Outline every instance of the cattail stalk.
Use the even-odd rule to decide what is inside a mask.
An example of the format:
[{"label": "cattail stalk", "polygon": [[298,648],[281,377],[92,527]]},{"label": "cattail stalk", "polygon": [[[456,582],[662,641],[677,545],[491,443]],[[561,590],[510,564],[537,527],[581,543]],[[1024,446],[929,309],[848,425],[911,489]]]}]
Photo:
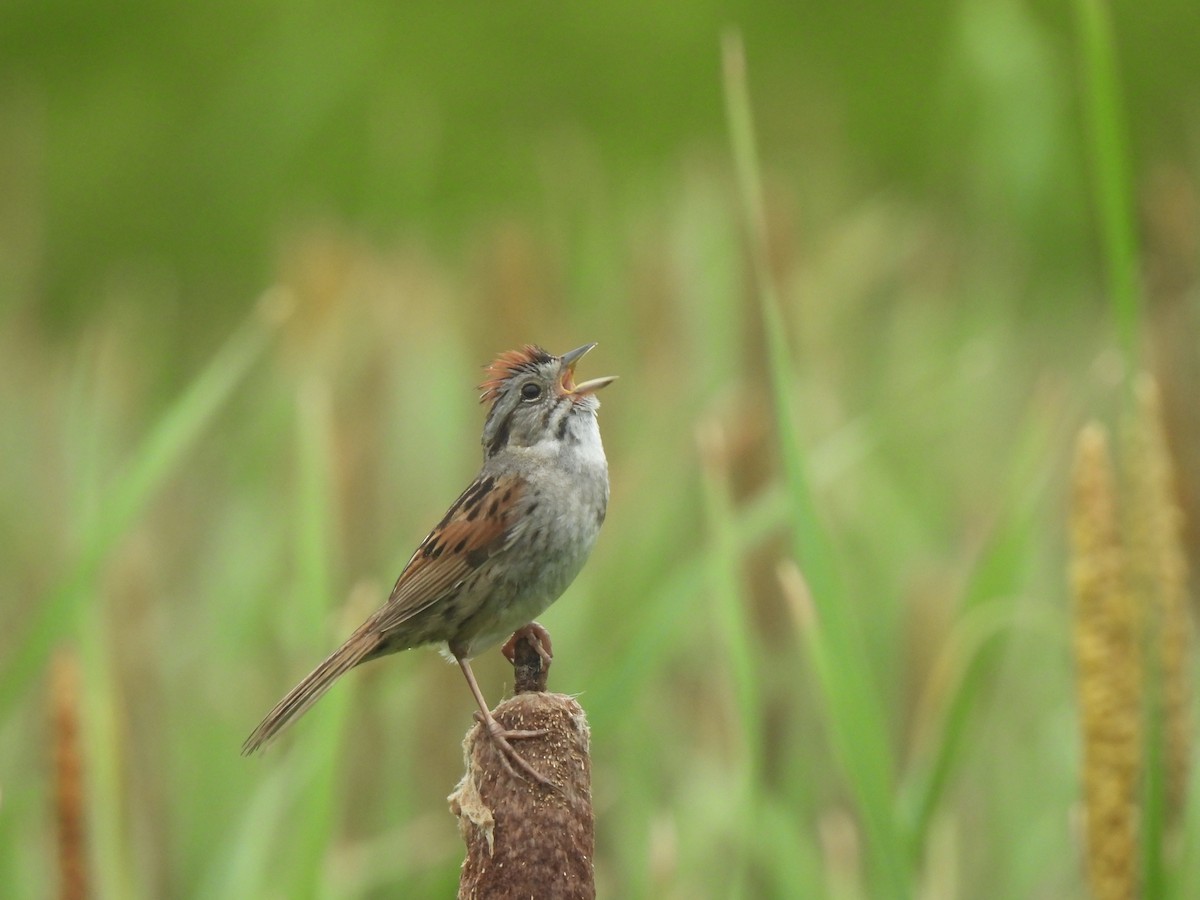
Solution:
[{"label": "cattail stalk", "polygon": [[536,648],[534,635],[521,630],[506,649],[515,668],[517,694],[498,705],[492,714],[506,730],[543,731],[541,735],[512,741],[518,753],[538,771],[554,781],[553,789],[530,782],[508,770],[482,725],[474,726],[464,739],[466,774],[448,801],[467,847],[458,896],[461,900],[530,897],[558,900],[593,900],[595,893],[593,864],[594,824],[590,792],[590,734],[583,709],[573,697],[545,692],[548,657]]},{"label": "cattail stalk", "polygon": [[1126,582],[1124,557],[1119,537],[1113,470],[1106,433],[1098,424],[1085,426],[1077,443],[1071,515],[1075,642],[1083,736],[1084,798],[1087,873],[1095,900],[1124,900],[1138,896],[1139,858],[1137,793],[1141,761],[1141,681],[1138,614]]}]

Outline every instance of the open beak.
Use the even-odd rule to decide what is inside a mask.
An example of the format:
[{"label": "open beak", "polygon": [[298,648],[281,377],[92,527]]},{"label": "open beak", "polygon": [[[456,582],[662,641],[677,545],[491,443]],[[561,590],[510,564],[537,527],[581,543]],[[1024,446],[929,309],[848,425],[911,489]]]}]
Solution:
[{"label": "open beak", "polygon": [[567,373],[563,380],[563,388],[568,393],[581,396],[593,393],[608,385],[618,377],[616,376],[606,376],[590,380],[578,385],[573,384],[573,377],[576,364],[584,355],[598,345],[594,342],[582,346],[564,354],[561,360],[566,369]]}]

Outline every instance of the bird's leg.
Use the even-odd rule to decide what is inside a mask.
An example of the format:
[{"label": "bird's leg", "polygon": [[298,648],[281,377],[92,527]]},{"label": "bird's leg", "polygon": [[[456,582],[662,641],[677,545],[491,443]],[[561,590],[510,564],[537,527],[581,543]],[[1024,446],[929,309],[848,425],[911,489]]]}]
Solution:
[{"label": "bird's leg", "polygon": [[553,659],[552,644],[549,632],[537,622],[531,622],[517,630],[501,648],[501,652],[510,663],[516,665],[514,659],[516,644],[522,637],[526,637],[541,659],[543,672],[547,672]]},{"label": "bird's leg", "polygon": [[[493,716],[483,696],[467,659],[463,657],[456,657],[479,708],[474,718],[484,725],[490,738],[499,751],[501,760],[509,774],[514,778],[522,777],[551,788],[556,787],[551,780],[534,769],[532,765],[519,755],[508,741],[542,736],[548,733],[548,729],[530,730],[506,730]],[[514,762],[522,774],[518,774],[513,766]]]},{"label": "bird's leg", "polygon": [[501,652],[512,665],[514,673],[514,682],[513,689],[515,694],[545,692],[547,688],[549,668],[553,658],[550,636],[546,629],[536,622],[531,622],[516,631],[502,647]]}]

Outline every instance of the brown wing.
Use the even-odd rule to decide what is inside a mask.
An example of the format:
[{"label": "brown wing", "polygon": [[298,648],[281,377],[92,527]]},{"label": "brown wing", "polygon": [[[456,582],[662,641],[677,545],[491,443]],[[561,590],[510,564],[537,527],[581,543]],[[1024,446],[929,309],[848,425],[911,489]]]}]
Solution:
[{"label": "brown wing", "polygon": [[417,549],[398,578],[386,605],[373,616],[370,624],[372,633],[381,634],[399,627],[447,595],[487,560],[507,547],[516,533],[514,509],[524,490],[524,481],[515,475],[479,477],[463,492]]},{"label": "brown wing", "polygon": [[343,673],[385,651],[390,631],[403,628],[408,621],[446,596],[474,570],[510,544],[518,530],[512,512],[524,488],[524,481],[511,476],[478,478],[458,498],[440,522],[418,548],[399,577],[386,605],[360,626],[348,640],[299,683],[268,714],[243,745],[243,754],[252,753],[272,740],[281,730],[310,708]]}]

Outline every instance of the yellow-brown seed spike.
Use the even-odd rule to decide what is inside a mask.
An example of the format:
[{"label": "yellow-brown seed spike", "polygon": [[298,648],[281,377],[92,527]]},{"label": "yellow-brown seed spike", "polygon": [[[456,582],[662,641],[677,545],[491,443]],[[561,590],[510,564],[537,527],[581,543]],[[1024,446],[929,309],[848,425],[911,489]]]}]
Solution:
[{"label": "yellow-brown seed spike", "polygon": [[1118,532],[1113,471],[1105,430],[1097,424],[1088,424],[1079,436],[1075,461],[1071,521],[1074,622],[1083,740],[1083,780],[1086,827],[1086,865],[1094,899],[1111,900],[1137,897],[1139,871],[1137,794],[1141,756],[1139,639],[1136,612],[1125,580],[1125,565]]},{"label": "yellow-brown seed spike", "polygon": [[1164,428],[1158,388],[1152,377],[1142,376],[1137,386],[1138,413],[1129,458],[1130,513],[1129,524],[1130,565],[1152,627],[1148,651],[1156,656],[1159,721],[1154,723],[1162,728],[1167,824],[1177,824],[1185,803],[1190,755],[1190,682],[1191,628],[1187,590],[1187,564],[1182,542],[1183,517],[1178,504],[1173,468]]},{"label": "yellow-brown seed spike", "polygon": [[81,900],[88,896],[85,797],[80,730],[80,679],[77,660],[70,652],[62,650],[54,657],[51,670],[50,698],[55,778],[55,808],[58,836],[59,897],[63,900]]}]

